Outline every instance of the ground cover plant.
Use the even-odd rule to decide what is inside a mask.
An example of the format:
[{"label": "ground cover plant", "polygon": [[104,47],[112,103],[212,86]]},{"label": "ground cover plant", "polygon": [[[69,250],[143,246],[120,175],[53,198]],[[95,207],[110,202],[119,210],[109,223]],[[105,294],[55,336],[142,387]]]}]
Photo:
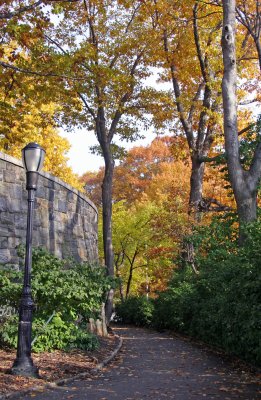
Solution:
[{"label": "ground cover plant", "polygon": [[[105,269],[97,265],[90,265],[86,263],[77,264],[70,260],[61,260],[43,249],[38,248],[33,250],[32,285],[32,293],[36,307],[33,317],[33,351],[37,352],[56,349],[68,349],[75,348],[92,350],[98,346],[98,340],[95,336],[87,332],[86,325],[90,317],[98,318],[102,302],[105,301],[106,293],[111,287],[113,283],[111,279],[106,276]],[[17,342],[18,317],[17,313],[22,287],[22,271],[0,269],[0,285],[1,289],[0,300],[1,307],[10,307],[14,310],[14,314],[1,320],[0,329],[0,345],[6,347],[15,347]],[[23,251],[19,250],[21,256]]]}]

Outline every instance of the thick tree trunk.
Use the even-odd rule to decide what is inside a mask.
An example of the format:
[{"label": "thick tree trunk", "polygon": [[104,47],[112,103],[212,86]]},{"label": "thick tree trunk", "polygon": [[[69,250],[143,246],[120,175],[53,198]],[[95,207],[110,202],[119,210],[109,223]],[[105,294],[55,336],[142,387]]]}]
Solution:
[{"label": "thick tree trunk", "polygon": [[237,196],[237,206],[239,218],[243,223],[246,223],[254,221],[257,217],[257,192],[255,191],[251,191],[247,190],[247,186],[245,184],[245,192],[243,198],[241,197],[243,196]]},{"label": "thick tree trunk", "polygon": [[261,148],[260,143],[257,147],[253,161],[249,171],[245,171],[242,167],[240,161],[237,121],[237,108],[236,85],[237,76],[236,61],[235,32],[235,0],[223,0],[223,23],[222,44],[224,71],[222,86],[222,90],[224,114],[224,123],[225,145],[227,159],[229,178],[234,192],[241,229],[241,234],[243,224],[256,220],[257,214],[257,186],[261,171],[260,158]]},{"label": "thick tree trunk", "polygon": [[195,220],[199,220],[200,218],[200,204],[202,200],[203,186],[203,180],[204,176],[205,164],[202,162],[200,162],[197,156],[192,156],[192,165],[190,181],[190,187],[189,210],[189,214],[195,215],[194,216]]}]

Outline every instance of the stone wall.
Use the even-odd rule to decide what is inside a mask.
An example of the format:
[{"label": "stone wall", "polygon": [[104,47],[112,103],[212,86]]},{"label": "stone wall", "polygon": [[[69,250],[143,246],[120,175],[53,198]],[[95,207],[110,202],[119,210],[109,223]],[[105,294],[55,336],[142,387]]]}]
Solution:
[{"label": "stone wall", "polygon": [[[44,247],[61,258],[72,257],[77,261],[86,261],[95,262],[98,258],[97,233],[97,208],[85,195],[50,174],[41,173],[39,177],[38,186],[36,193],[34,220],[33,245]],[[20,243],[25,243],[27,216],[27,192],[25,188],[25,172],[21,161],[0,152],[0,264],[11,265],[18,265],[19,261],[16,248]]]}]

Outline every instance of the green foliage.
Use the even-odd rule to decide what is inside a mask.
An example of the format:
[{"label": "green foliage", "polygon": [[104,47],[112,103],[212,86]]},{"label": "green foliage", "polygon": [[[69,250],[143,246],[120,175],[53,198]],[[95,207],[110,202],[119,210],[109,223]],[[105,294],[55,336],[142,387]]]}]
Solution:
[{"label": "green foliage", "polygon": [[257,364],[261,362],[260,332],[261,324],[261,290],[261,273],[260,269],[261,249],[261,224],[257,222],[245,227],[247,239],[243,247],[237,247],[233,226],[231,221],[214,221],[210,227],[198,230],[192,238],[195,246],[196,263],[200,272],[197,276],[188,265],[175,272],[167,290],[159,295],[155,302],[155,312],[153,320],[154,326],[160,329],[164,328],[177,330],[197,337],[207,342],[224,348],[227,352],[235,354]]},{"label": "green foliage", "polygon": [[127,298],[124,302],[118,303],[116,307],[116,311],[117,319],[122,322],[125,323],[133,324],[137,326],[149,326],[151,325],[154,307],[152,301],[144,296],[139,297],[131,297]]},{"label": "green foliage", "polygon": [[[32,293],[36,307],[33,320],[33,334],[34,338],[33,351],[40,351],[56,349],[64,349],[78,346],[82,349],[93,348],[97,345],[97,339],[86,333],[86,324],[90,317],[97,317],[108,290],[114,283],[106,274],[105,269],[96,265],[91,266],[85,263],[77,264],[67,260],[61,260],[42,249],[38,248],[33,250],[32,287]],[[1,306],[10,306],[18,309],[22,285],[22,271],[0,270],[0,302]],[[16,315],[2,320],[0,327],[0,344],[12,347],[16,346],[18,320]],[[20,251],[21,256],[24,250]]]}]

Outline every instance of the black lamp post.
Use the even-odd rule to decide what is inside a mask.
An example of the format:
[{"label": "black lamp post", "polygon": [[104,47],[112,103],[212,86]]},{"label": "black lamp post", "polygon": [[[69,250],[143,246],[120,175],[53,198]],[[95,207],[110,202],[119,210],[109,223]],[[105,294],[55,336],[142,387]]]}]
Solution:
[{"label": "black lamp post", "polygon": [[26,245],[24,276],[24,280],[20,305],[19,312],[18,342],[17,351],[17,356],[12,367],[11,372],[14,375],[30,376],[37,377],[38,375],[38,370],[34,365],[31,356],[31,343],[32,321],[32,316],[34,305],[31,294],[31,278],[32,256],[32,243],[33,217],[35,196],[35,192],[37,188],[38,174],[43,165],[45,152],[37,143],[29,143],[22,151],[23,163],[26,170],[26,188],[28,191],[28,209],[27,222]]}]

